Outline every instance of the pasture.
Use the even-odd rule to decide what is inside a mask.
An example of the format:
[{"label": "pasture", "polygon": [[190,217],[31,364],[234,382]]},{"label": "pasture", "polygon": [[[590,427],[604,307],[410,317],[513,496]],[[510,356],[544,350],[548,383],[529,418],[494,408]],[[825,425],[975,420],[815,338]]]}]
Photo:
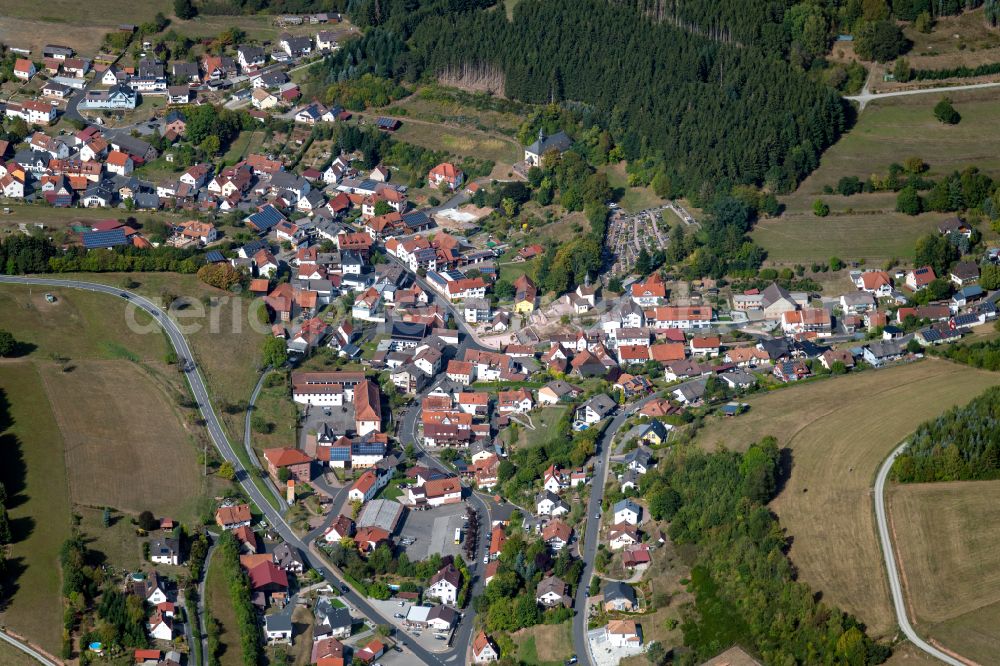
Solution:
[{"label": "pasture", "polygon": [[[500,169],[505,174],[509,169],[510,165],[519,160],[522,154],[515,140],[468,128],[454,128],[433,122],[403,117],[403,126],[393,135],[399,140],[433,150],[447,152],[463,157],[467,156],[494,161],[497,165],[494,170]],[[494,177],[502,177],[497,173],[493,173]]]},{"label": "pasture", "polygon": [[73,503],[95,507],[110,506],[133,515],[147,509],[157,516],[169,516],[188,524],[196,519],[199,499],[207,490],[197,457],[196,433],[188,429],[176,404],[176,390],[167,391],[137,365],[122,361],[80,361],[73,372],[66,373],[52,363],[39,369],[65,444],[68,487]]},{"label": "pasture", "polygon": [[54,654],[58,653],[61,643],[62,613],[59,554],[61,546],[70,535],[71,508],[67,489],[62,434],[57,426],[36,364],[25,359],[0,362],[0,460],[0,476],[8,495],[7,505],[13,540],[7,558],[6,582],[12,595],[9,605],[0,615],[0,622]]},{"label": "pasture", "polygon": [[[254,327],[251,322],[257,323],[257,310],[263,305],[260,299],[253,300],[205,285],[194,275],[181,275],[173,273],[89,273],[63,276],[118,286],[126,279],[132,282],[131,290],[155,301],[166,292],[190,298],[189,306],[174,313],[175,319],[182,324],[221,420],[233,438],[242,439],[245,412],[239,409],[230,414],[226,407],[246,402],[258,378],[257,368],[262,340],[269,327]],[[165,338],[158,328],[141,338],[158,339],[165,345]],[[60,290],[71,295],[73,290]]]},{"label": "pasture", "polygon": [[[41,50],[45,44],[54,42],[72,47],[86,56],[93,56],[99,49],[106,33],[116,30],[120,23],[140,24],[151,20],[160,11],[171,21],[169,28],[194,39],[213,37],[234,26],[246,32],[248,40],[260,42],[274,40],[282,30],[294,35],[315,34],[317,26],[308,24],[280,28],[271,16],[204,15],[190,20],[180,20],[174,15],[173,4],[170,0],[141,0],[124,4],[119,0],[94,0],[85,4],[68,0],[53,0],[42,5],[28,0],[6,0],[3,6],[4,20],[0,25],[0,41],[9,45],[32,49],[32,56],[41,59]],[[344,35],[355,30],[348,23],[323,26]]]},{"label": "pasture", "polygon": [[[1000,105],[1000,91],[981,90],[889,98],[870,103],[860,116],[855,126],[822,156],[819,167],[792,194],[779,198],[787,208],[781,217],[759,223],[753,233],[753,238],[768,251],[769,261],[781,264],[825,260],[834,255],[846,260],[861,259],[875,260],[912,257],[914,242],[945,215],[930,213],[915,217],[895,213],[895,193],[862,194],[846,197],[824,194],[824,186],[834,187],[842,176],[856,176],[864,180],[873,173],[886,173],[890,163],[902,163],[909,157],[921,157],[929,166],[928,177],[932,178],[974,165],[994,176],[1000,175],[1000,139],[992,130]],[[957,125],[944,125],[934,118],[932,108],[944,94],[951,97],[963,120]],[[831,215],[825,218],[814,217],[811,206],[818,197],[831,207]]]},{"label": "pasture", "polygon": [[1000,554],[996,547],[1000,532],[1000,481],[961,482],[893,485],[888,492],[888,504],[893,526],[897,551],[909,603],[918,626],[924,635],[938,640],[947,647],[976,660],[988,661],[987,656],[1000,652]]},{"label": "pasture", "polygon": [[7,666],[38,666],[38,661],[5,642],[0,641],[0,662]]},{"label": "pasture", "polygon": [[826,600],[861,618],[876,637],[890,632],[895,624],[875,529],[870,491],[876,470],[890,451],[922,422],[968,400],[999,381],[995,374],[932,359],[921,362],[824,380],[749,397],[750,411],[734,421],[713,417],[699,435],[698,442],[709,451],[721,446],[742,450],[768,434],[776,437],[780,445],[790,449],[791,471],[781,493],[770,503],[793,542],[789,554],[802,579]]}]

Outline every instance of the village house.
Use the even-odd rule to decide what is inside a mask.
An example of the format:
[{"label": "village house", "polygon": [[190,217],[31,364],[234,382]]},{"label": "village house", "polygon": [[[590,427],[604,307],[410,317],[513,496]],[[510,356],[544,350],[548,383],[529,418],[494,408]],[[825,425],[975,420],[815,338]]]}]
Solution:
[{"label": "village house", "polygon": [[620,550],[628,546],[634,545],[639,543],[639,534],[636,527],[627,523],[617,523],[609,530],[609,547],[613,550]]},{"label": "village house", "polygon": [[447,162],[443,162],[432,168],[428,173],[428,185],[433,188],[439,188],[444,184],[448,190],[454,191],[460,188],[464,181],[464,173],[452,164]]},{"label": "village house", "polygon": [[607,581],[604,586],[603,597],[604,610],[608,612],[617,611],[633,612],[638,609],[637,598],[634,590],[629,584],[618,581]]},{"label": "village house", "polygon": [[556,517],[570,513],[570,506],[556,494],[551,491],[546,490],[536,501],[536,514],[544,516]]},{"label": "village house", "polygon": [[614,524],[625,523],[635,526],[638,525],[642,515],[642,508],[630,499],[626,498],[616,503],[613,507],[614,520]]},{"label": "village house", "polygon": [[569,585],[557,576],[551,575],[542,579],[536,586],[536,602],[543,607],[550,608],[558,606],[571,607],[573,603],[572,599],[569,595]]},{"label": "village house", "polygon": [[21,80],[26,81],[30,80],[37,72],[34,64],[31,60],[24,58],[16,58],[13,69],[13,73],[15,77]]},{"label": "village house", "polygon": [[917,268],[907,272],[905,280],[906,286],[913,291],[918,291],[925,288],[937,278],[932,267],[928,266]]},{"label": "village house", "polygon": [[263,451],[269,473],[275,478],[279,478],[281,469],[287,469],[290,477],[301,482],[307,482],[311,480],[311,471],[312,459],[301,450],[290,448],[270,448]]},{"label": "village house", "polygon": [[484,664],[498,661],[500,657],[500,649],[490,636],[481,630],[475,637],[472,645],[473,663],[478,664]]},{"label": "village house", "polygon": [[607,640],[610,645],[614,647],[628,647],[637,646],[642,644],[642,638],[641,629],[637,623],[633,620],[610,620],[606,627]]},{"label": "village house", "polygon": [[224,530],[234,530],[240,527],[249,527],[251,523],[251,515],[248,503],[237,505],[220,507],[216,512],[216,524]]},{"label": "village house", "polygon": [[450,563],[443,567],[431,578],[427,589],[424,595],[436,598],[439,602],[454,606],[457,604],[458,594],[462,585],[461,573]]},{"label": "village house", "polygon": [[789,311],[782,313],[782,330],[787,335],[806,333],[816,333],[820,335],[830,335],[832,331],[832,319],[830,313],[824,308],[807,308],[801,310]]},{"label": "village house", "polygon": [[617,407],[616,403],[609,397],[605,394],[601,393],[593,396],[576,409],[575,419],[585,424],[590,425],[596,424],[611,414]]},{"label": "village house", "polygon": [[498,412],[502,414],[519,413],[525,413],[530,412],[533,408],[533,400],[530,391],[524,388],[520,388],[512,391],[500,391],[498,395],[497,406]]},{"label": "village house", "polygon": [[542,530],[541,536],[543,540],[552,551],[557,552],[563,549],[570,541],[573,535],[573,528],[559,518],[548,522]]}]

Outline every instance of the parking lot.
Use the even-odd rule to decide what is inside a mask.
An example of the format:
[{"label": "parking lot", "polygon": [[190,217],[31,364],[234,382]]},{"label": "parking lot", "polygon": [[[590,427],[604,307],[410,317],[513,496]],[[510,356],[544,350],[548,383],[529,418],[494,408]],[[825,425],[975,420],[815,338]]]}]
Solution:
[{"label": "parking lot", "polygon": [[448,555],[461,556],[462,545],[453,544],[455,529],[464,527],[465,523],[462,519],[466,512],[467,504],[463,502],[421,511],[412,510],[408,511],[399,535],[399,542],[405,548],[407,555],[411,561],[425,560],[430,553],[439,553],[443,556]]},{"label": "parking lot", "polygon": [[304,445],[307,434],[311,432],[318,432],[324,422],[329,424],[333,432],[340,434],[355,431],[355,412],[353,404],[348,403],[342,406],[321,407],[308,405],[304,406],[306,410],[300,434],[300,446]]},{"label": "parking lot", "polygon": [[[449,649],[449,641],[435,638],[435,632],[431,629],[422,630],[416,629],[408,629],[403,625],[404,619],[412,605],[410,602],[402,602],[402,607],[399,600],[393,599],[384,601],[369,599],[369,603],[385,618],[391,621],[396,630],[394,638],[399,645],[401,640],[409,644],[416,643],[430,652],[441,652]],[[407,650],[406,646],[402,646],[404,650],[404,656],[414,659],[413,655]],[[402,615],[401,619],[395,615]]]}]

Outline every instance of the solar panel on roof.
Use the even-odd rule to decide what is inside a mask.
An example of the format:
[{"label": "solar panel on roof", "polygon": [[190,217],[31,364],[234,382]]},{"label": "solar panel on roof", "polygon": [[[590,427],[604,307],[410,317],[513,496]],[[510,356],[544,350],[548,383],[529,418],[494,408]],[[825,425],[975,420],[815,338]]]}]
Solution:
[{"label": "solar panel on roof", "polygon": [[105,248],[128,244],[128,240],[123,229],[116,229],[107,231],[98,231],[84,232],[82,236],[84,247],[88,249],[101,248]]},{"label": "solar panel on roof", "polygon": [[351,451],[350,447],[330,447],[330,461],[348,461],[351,457]]},{"label": "solar panel on roof", "polygon": [[206,261],[209,263],[217,263],[226,262],[225,258],[220,251],[216,250],[210,250],[206,255]]},{"label": "solar panel on roof", "polygon": [[355,455],[384,455],[385,451],[385,444],[374,442],[360,442],[352,444],[352,453]]},{"label": "solar panel on roof", "polygon": [[268,205],[256,213],[249,216],[248,221],[260,230],[267,230],[275,226],[285,220],[284,216],[273,206]]}]

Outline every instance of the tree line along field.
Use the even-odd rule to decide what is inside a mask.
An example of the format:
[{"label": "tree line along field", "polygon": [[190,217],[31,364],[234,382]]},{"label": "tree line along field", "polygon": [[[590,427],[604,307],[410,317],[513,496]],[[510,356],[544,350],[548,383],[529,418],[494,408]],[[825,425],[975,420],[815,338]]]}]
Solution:
[{"label": "tree line along field", "polygon": [[[929,213],[914,217],[895,212],[895,192],[860,194],[849,197],[823,194],[824,186],[834,187],[842,176],[856,176],[864,180],[873,173],[885,173],[892,162],[901,163],[910,156],[921,157],[929,166],[928,177],[932,178],[973,165],[992,175],[1000,174],[1000,138],[995,131],[996,118],[1000,110],[1000,92],[992,90],[933,93],[883,99],[870,103],[860,115],[855,126],[822,155],[819,167],[791,194],[780,199],[787,209],[779,218],[759,222],[751,236],[768,251],[768,261],[780,264],[804,263],[827,260],[830,256],[877,261],[895,257],[905,260],[913,257],[913,246],[918,237],[934,229],[937,222],[948,214]],[[934,119],[932,108],[947,93],[963,118],[958,125],[945,125]],[[812,214],[812,205],[818,197],[830,206],[832,214],[822,219]]]},{"label": "tree line along field", "polygon": [[1000,651],[1000,551],[996,547],[1000,534],[1000,481],[961,481],[957,482],[895,485],[890,488],[888,504],[903,583],[915,625],[924,637],[935,639],[946,647],[981,663],[990,663]]},{"label": "tree line along field", "polygon": [[790,451],[791,472],[780,495],[770,503],[793,542],[789,554],[802,579],[829,601],[865,621],[872,636],[887,635],[895,624],[874,524],[871,490],[877,468],[892,449],[922,422],[1000,382],[998,375],[934,359],[880,370],[872,370],[753,396],[747,400],[751,409],[734,422],[713,416],[696,438],[707,451],[722,446],[743,450],[751,443],[771,434]]},{"label": "tree line along field", "polygon": [[73,48],[87,56],[93,56],[100,48],[105,34],[114,31],[122,23],[139,24],[152,20],[157,13],[163,13],[171,22],[170,27],[191,38],[212,37],[233,26],[246,32],[248,39],[261,41],[274,39],[280,32],[286,31],[294,35],[315,33],[318,27],[307,24],[280,28],[274,24],[272,16],[200,15],[191,20],[180,20],[174,14],[174,3],[170,0],[140,0],[132,2],[117,0],[92,0],[85,3],[63,0],[39,3],[28,0],[6,0],[3,4],[4,21],[0,23],[0,42],[13,46],[32,49],[32,55],[40,56],[42,47],[46,44],[56,42]]},{"label": "tree line along field", "polygon": [[[6,285],[0,288],[0,305],[8,315],[2,324],[22,344],[22,355],[0,362],[0,385],[8,404],[9,419],[0,414],[0,476],[13,499],[7,503],[15,535],[7,567],[13,595],[0,621],[54,653],[59,651],[62,622],[58,553],[70,533],[71,512],[83,514],[83,531],[99,530],[87,506],[112,506],[118,517],[115,535],[133,538],[128,519],[145,509],[191,524],[204,509],[201,498],[212,496],[215,481],[202,476],[198,459],[201,430],[176,401],[183,388],[183,377],[163,362],[168,344],[160,331],[138,336],[127,328],[123,303],[111,296],[52,288],[55,302],[49,303],[41,289]],[[134,566],[139,541],[106,549],[111,565]]]}]

